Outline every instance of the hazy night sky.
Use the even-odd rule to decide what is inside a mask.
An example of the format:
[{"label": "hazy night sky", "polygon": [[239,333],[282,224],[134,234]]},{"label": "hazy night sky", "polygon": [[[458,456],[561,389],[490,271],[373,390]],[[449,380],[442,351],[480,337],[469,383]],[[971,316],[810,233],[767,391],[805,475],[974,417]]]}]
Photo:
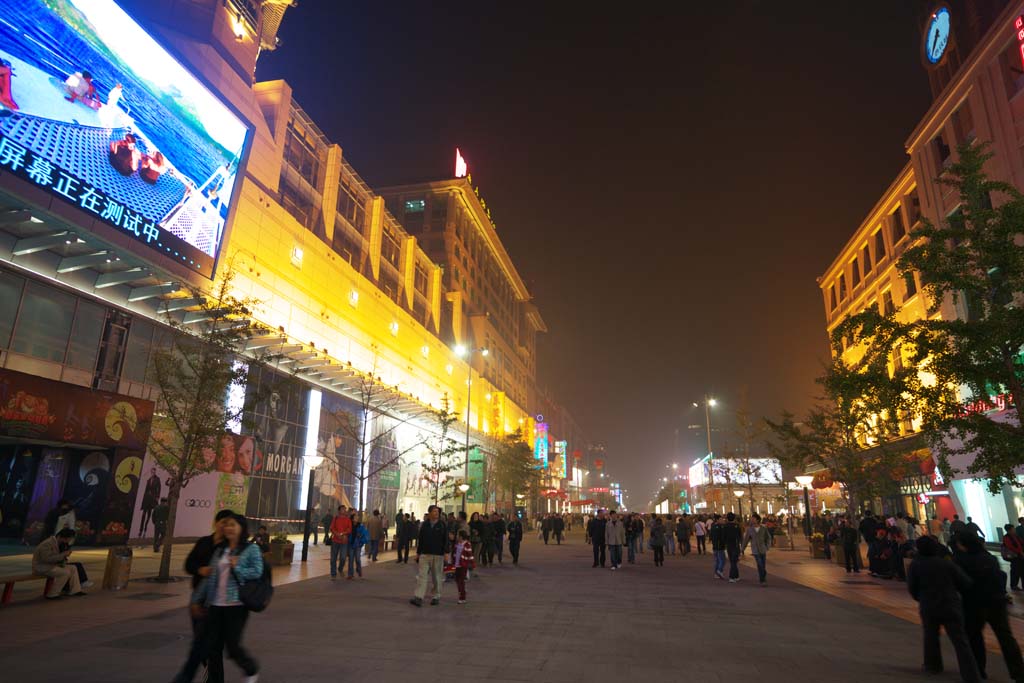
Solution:
[{"label": "hazy night sky", "polygon": [[674,429],[694,417],[691,402],[708,392],[722,401],[713,419],[729,428],[742,388],[747,386],[751,411],[757,416],[807,408],[815,393],[814,379],[827,352],[822,301],[815,282],[907,160],[902,143],[930,103],[914,3],[885,0],[834,3],[762,0],[619,5],[612,14],[585,3],[336,2],[305,0],[283,20],[280,50],[262,55],[256,78],[288,80],[298,101],[371,186],[451,176],[455,146],[461,147],[512,258],[534,295],[551,332],[541,337],[539,379],[570,408],[592,439],[608,442],[608,468],[642,505],[666,463],[699,453],[673,455]]}]

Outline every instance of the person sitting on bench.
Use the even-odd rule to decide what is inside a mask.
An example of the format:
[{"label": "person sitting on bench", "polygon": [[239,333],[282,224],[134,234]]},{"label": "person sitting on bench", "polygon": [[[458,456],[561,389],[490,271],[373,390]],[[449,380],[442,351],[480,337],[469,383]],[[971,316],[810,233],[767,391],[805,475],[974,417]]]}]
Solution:
[{"label": "person sitting on bench", "polygon": [[45,595],[47,599],[59,599],[64,588],[67,585],[71,596],[86,595],[82,590],[77,569],[73,566],[69,566],[67,561],[71,551],[59,549],[61,543],[69,543],[75,538],[75,530],[65,528],[60,530],[53,536],[42,541],[33,552],[32,567],[33,574],[54,578],[50,591]]}]

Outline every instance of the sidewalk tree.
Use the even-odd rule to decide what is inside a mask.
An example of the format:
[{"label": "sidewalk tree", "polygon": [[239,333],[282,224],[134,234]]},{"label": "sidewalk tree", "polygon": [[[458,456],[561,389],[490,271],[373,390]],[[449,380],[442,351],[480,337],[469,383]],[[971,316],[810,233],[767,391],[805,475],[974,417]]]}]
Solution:
[{"label": "sidewalk tree", "polygon": [[541,474],[531,448],[523,439],[520,431],[495,440],[494,452],[491,464],[491,477],[495,488],[508,492],[510,499],[514,507],[517,493],[529,497],[539,493]]},{"label": "sidewalk tree", "polygon": [[421,433],[411,442],[401,448],[395,447],[397,429],[421,415],[400,414],[397,407],[404,399],[398,388],[384,384],[374,371],[358,376],[354,392],[355,410],[338,409],[328,414],[336,431],[353,444],[353,462],[348,458],[329,450],[321,453],[331,464],[352,477],[357,485],[355,508],[362,511],[365,506],[367,484],[374,476],[397,463],[406,455],[424,444],[425,438]]},{"label": "sidewalk tree", "polygon": [[[1024,400],[1024,227],[1024,195],[1010,184],[989,179],[984,167],[992,155],[986,144],[959,146],[956,160],[938,180],[959,195],[959,208],[939,226],[925,220],[912,232],[913,245],[899,258],[899,268],[908,279],[918,272],[930,310],[927,319],[906,323],[901,331],[907,343],[910,364],[936,379],[919,390],[923,427],[948,479],[957,473],[950,460],[958,456],[971,457],[965,473],[989,480],[989,489],[996,494],[1006,485],[1019,486],[1015,472],[1024,464],[1024,431],[1018,415]],[[966,410],[955,388],[966,388],[975,408]],[[936,314],[942,306],[956,308],[956,319],[940,319]],[[993,414],[997,404],[1007,410]]]},{"label": "sidewalk tree", "polygon": [[[893,353],[899,353],[899,327],[893,320],[868,311],[841,324],[832,336],[833,358],[824,375],[815,380],[825,394],[799,423],[790,412],[785,412],[779,421],[765,420],[769,437],[765,443],[769,451],[785,467],[801,471],[827,469],[833,480],[843,485],[847,493],[847,512],[853,516],[861,504],[876,497],[898,492],[898,482],[894,480],[894,475],[905,467],[905,448],[899,441],[901,426],[916,409],[916,397],[920,380],[915,369],[889,363]],[[875,338],[874,344],[860,343],[861,359],[848,364],[841,357],[845,343],[851,338]]]},{"label": "sidewalk tree", "polygon": [[433,413],[436,431],[425,439],[423,443],[429,458],[423,469],[424,476],[429,482],[433,504],[437,505],[443,500],[448,500],[456,495],[451,485],[445,486],[448,479],[447,474],[455,470],[462,470],[463,460],[457,455],[465,452],[465,447],[451,436],[453,426],[458,422],[458,416],[450,410],[448,396],[444,396],[441,408]]},{"label": "sidewalk tree", "polygon": [[[192,316],[202,321],[187,326],[170,314],[164,316],[169,329],[152,351],[147,380],[159,390],[149,448],[150,454],[168,474],[168,517],[158,579],[168,581],[179,499],[182,491],[194,477],[212,471],[214,460],[203,455],[214,451],[218,442],[231,426],[242,423],[246,410],[258,399],[246,382],[252,364],[272,362],[272,354],[250,354],[242,359],[238,354],[250,337],[269,332],[250,319],[250,311],[257,302],[232,296],[232,274],[230,270],[209,292],[193,291],[190,296],[200,303]],[[245,396],[244,405],[228,405],[227,396],[232,387]]]}]

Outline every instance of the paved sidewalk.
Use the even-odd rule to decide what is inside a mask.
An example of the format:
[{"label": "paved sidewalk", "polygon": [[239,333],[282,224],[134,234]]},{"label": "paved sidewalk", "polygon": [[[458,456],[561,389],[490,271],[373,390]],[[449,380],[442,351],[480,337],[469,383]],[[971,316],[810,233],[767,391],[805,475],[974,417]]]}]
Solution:
[{"label": "paved sidewalk", "polygon": [[[758,588],[752,568],[742,567],[743,581],[735,585],[711,579],[711,557],[668,557],[664,568],[655,568],[650,551],[618,572],[591,568],[590,548],[574,533],[567,544],[546,546],[529,537],[524,545],[521,568],[504,566],[481,570],[469,584],[469,605],[455,605],[453,585],[445,585],[442,606],[416,608],[408,605],[416,565],[378,564],[369,568],[366,581],[333,581],[320,577],[281,586],[267,612],[252,617],[244,641],[264,666],[261,682],[292,682],[348,680],[446,682],[456,679],[541,682],[683,680],[722,683],[755,678],[760,683],[807,681],[894,683],[959,680],[954,671],[935,678],[919,674],[920,627],[874,609],[776,577],[767,588]],[[161,611],[55,637],[38,623],[19,648],[0,643],[0,664],[7,680],[103,682],[168,681],[185,656],[190,636],[184,601],[166,600]],[[0,612],[0,631],[6,634],[29,613],[46,613],[52,626],[77,611],[108,608],[101,600],[125,601],[125,596],[44,604],[33,602]],[[993,656],[989,664],[991,681],[1008,681],[1001,659]],[[228,662],[229,680],[240,680],[239,672]],[[952,652],[945,650],[946,665],[956,670]]]}]

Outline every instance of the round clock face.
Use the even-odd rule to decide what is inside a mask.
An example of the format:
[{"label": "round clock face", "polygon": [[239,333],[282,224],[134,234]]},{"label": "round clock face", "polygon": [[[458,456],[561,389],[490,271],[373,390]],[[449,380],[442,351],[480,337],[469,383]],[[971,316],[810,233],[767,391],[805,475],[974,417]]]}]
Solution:
[{"label": "round clock face", "polygon": [[940,7],[933,12],[928,22],[926,29],[924,48],[925,57],[930,64],[938,64],[942,59],[946,51],[951,31],[951,19],[949,9],[945,7]]}]

